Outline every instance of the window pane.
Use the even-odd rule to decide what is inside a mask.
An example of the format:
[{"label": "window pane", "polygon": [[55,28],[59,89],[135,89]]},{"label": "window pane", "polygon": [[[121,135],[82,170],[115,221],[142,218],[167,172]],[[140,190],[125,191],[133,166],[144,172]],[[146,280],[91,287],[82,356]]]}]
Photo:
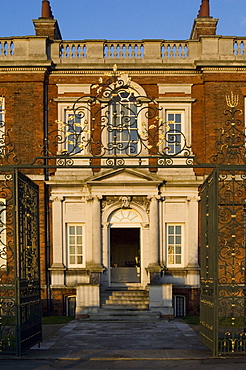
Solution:
[{"label": "window pane", "polygon": [[77,238],[77,244],[83,245],[82,244],[82,236],[77,236],[76,240]]},{"label": "window pane", "polygon": [[70,264],[75,264],[75,256],[70,256]]},{"label": "window pane", "polygon": [[168,253],[170,254],[174,254],[174,246],[169,245],[168,248]]},{"label": "window pane", "polygon": [[70,252],[70,254],[75,254],[75,246],[70,246],[69,250]]},{"label": "window pane", "polygon": [[69,226],[69,234],[71,235],[75,235],[75,226]]},{"label": "window pane", "polygon": [[176,257],[176,264],[181,264],[181,257],[182,256],[178,255]]},{"label": "window pane", "polygon": [[182,226],[178,225],[176,227],[176,234],[181,234],[181,227]]},{"label": "window pane", "polygon": [[170,244],[174,244],[174,236],[169,236],[168,239],[168,243]]},{"label": "window pane", "polygon": [[169,225],[168,228],[168,234],[174,234],[174,226]]},{"label": "window pane", "polygon": [[168,264],[174,264],[174,256],[173,255],[169,255],[168,258]]},{"label": "window pane", "polygon": [[168,117],[168,121],[174,121],[174,114],[170,114],[169,112]]},{"label": "window pane", "polygon": [[82,235],[82,226],[77,226],[77,233],[78,235]]},{"label": "window pane", "polygon": [[82,254],[82,246],[77,246],[77,254]]},{"label": "window pane", "polygon": [[70,244],[75,244],[75,236],[70,236],[69,239],[69,244],[72,245]]},{"label": "window pane", "polygon": [[176,254],[181,254],[181,246],[176,246]]},{"label": "window pane", "polygon": [[83,263],[82,256],[77,256],[77,264],[82,264]]},{"label": "window pane", "polygon": [[175,115],[175,119],[176,123],[181,123],[181,114],[180,113]]},{"label": "window pane", "polygon": [[176,244],[181,244],[181,236],[177,236],[177,234],[175,240]]}]

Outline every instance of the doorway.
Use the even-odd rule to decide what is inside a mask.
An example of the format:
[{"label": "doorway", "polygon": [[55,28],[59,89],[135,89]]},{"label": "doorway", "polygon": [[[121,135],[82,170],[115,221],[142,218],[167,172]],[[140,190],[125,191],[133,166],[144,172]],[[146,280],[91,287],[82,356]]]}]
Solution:
[{"label": "doorway", "polygon": [[141,281],[140,264],[140,228],[116,228],[112,227],[114,228],[110,228],[110,256],[111,278],[111,283],[138,283]]}]

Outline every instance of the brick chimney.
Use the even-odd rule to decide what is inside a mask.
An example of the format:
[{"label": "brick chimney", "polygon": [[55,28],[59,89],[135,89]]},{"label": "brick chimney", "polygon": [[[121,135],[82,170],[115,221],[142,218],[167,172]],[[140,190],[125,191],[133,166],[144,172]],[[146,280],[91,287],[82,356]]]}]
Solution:
[{"label": "brick chimney", "polygon": [[45,0],[43,0],[42,3],[41,18],[43,18],[54,19],[51,8],[49,1]]},{"label": "brick chimney", "polygon": [[34,25],[36,33],[36,36],[44,36],[48,37],[52,40],[61,40],[62,38],[58,23],[57,22],[54,18],[51,8],[50,3],[51,2],[47,0],[43,0],[42,2],[41,15],[42,16],[37,19],[33,20]]},{"label": "brick chimney", "polygon": [[194,21],[193,27],[191,32],[190,39],[197,39],[201,36],[206,35],[216,35],[216,31],[217,27],[218,19],[212,18],[210,15],[210,7],[209,0],[202,0],[199,11],[197,17]]}]

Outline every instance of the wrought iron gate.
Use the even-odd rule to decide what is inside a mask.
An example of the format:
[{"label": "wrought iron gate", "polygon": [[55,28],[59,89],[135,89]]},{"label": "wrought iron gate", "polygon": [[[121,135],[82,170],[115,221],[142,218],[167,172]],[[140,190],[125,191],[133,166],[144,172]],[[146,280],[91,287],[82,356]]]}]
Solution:
[{"label": "wrought iron gate", "polygon": [[[133,168],[153,170],[169,168],[177,168],[204,169],[203,176],[207,174],[209,169],[215,169],[201,188],[202,245],[201,252],[201,341],[217,355],[223,353],[246,353],[245,247],[246,233],[246,154],[245,145],[246,139],[244,122],[237,117],[243,113],[237,107],[239,98],[233,94],[226,96],[227,108],[224,114],[229,115],[223,128],[218,126],[219,137],[215,143],[216,153],[211,156],[208,163],[200,163],[192,151],[191,144],[174,121],[165,122],[162,110],[153,98],[139,95],[129,76],[125,81],[115,65],[112,73],[108,73],[95,85],[90,86],[94,95],[81,97],[74,102],[71,114],[67,117],[67,121],[56,121],[50,133],[45,126],[44,146],[40,155],[30,163],[25,163],[16,155],[7,128],[2,135],[4,149],[0,150],[0,343],[0,353],[14,353],[18,355],[23,351],[41,340],[41,319],[39,254],[38,188],[30,179],[19,172],[21,168],[31,173],[36,170],[44,174],[44,181],[49,179],[49,170],[55,171],[59,168],[88,169],[92,170]],[[47,228],[49,223],[46,211],[45,217]],[[48,211],[48,192],[45,200]]]},{"label": "wrought iron gate", "polygon": [[213,351],[213,355],[228,354],[246,354],[246,298],[245,275],[245,247],[246,213],[245,203],[246,195],[246,171],[238,171],[234,166],[225,170],[214,170],[203,185],[201,191],[202,244],[201,249],[201,316],[200,337],[202,342]]},{"label": "wrought iron gate", "polygon": [[37,343],[41,341],[41,310],[40,289],[39,256],[39,235],[38,186],[26,176],[22,174],[16,169],[1,173],[0,202],[0,314],[0,353],[4,353],[20,355],[25,350]]}]

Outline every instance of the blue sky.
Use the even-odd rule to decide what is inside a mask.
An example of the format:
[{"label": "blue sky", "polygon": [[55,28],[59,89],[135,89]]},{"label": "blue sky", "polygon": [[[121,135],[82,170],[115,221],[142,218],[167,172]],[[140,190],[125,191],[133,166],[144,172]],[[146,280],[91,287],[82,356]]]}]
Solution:
[{"label": "blue sky", "polygon": [[[193,20],[197,15],[202,0],[50,0],[53,13],[58,22],[64,40],[102,39],[115,40],[163,39],[168,40],[184,40],[189,38]],[[34,35],[32,20],[40,17],[42,0],[0,0],[1,8],[0,37]],[[246,0],[210,0],[211,17],[219,18],[217,34],[227,36],[246,36]]]}]

